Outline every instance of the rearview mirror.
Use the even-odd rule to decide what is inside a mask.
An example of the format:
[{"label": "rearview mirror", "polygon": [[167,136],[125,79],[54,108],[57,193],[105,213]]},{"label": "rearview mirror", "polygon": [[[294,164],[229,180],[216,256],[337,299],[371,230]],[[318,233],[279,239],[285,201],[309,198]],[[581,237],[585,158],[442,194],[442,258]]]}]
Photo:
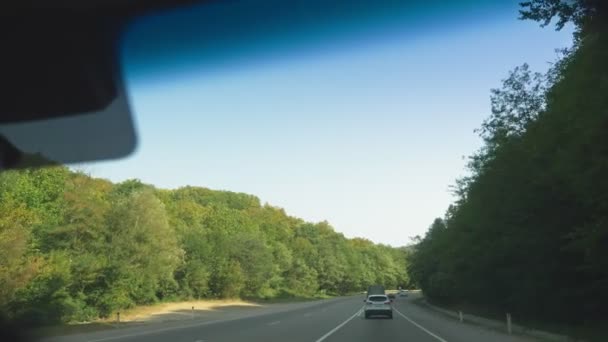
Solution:
[{"label": "rearview mirror", "polygon": [[86,161],[114,159],[123,157],[131,153],[135,149],[137,141],[128,101],[122,82],[118,81],[117,86],[118,92],[116,97],[106,109],[81,115],[57,117],[52,119],[28,121],[9,124],[0,124],[0,154],[2,161],[0,165],[0,170],[27,167],[36,167],[45,165],[74,163]]},{"label": "rearview mirror", "polygon": [[3,99],[0,109],[0,124],[12,124],[38,120],[45,120],[66,117],[104,110],[118,97],[119,63],[117,49],[118,31],[100,16],[81,14],[65,15],[60,18],[49,16],[16,17],[4,23],[5,29],[15,33],[3,36],[2,73],[5,86],[2,91]]}]

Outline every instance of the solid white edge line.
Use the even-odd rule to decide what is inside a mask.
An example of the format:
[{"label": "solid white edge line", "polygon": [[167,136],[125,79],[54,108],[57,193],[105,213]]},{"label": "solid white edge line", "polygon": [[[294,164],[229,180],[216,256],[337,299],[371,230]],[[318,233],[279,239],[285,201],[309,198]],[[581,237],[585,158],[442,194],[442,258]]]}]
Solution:
[{"label": "solid white edge line", "polygon": [[342,323],[335,327],[327,333],[320,338],[315,341],[316,342],[321,342],[323,341],[334,333],[349,322],[350,321],[359,315],[363,309],[363,307],[356,312]]},{"label": "solid white edge line", "polygon": [[433,333],[419,324],[414,321],[399,311],[395,308],[392,309],[395,311],[404,318],[412,324],[414,325],[439,341],[443,342],[447,342],[448,341],[444,339]]}]

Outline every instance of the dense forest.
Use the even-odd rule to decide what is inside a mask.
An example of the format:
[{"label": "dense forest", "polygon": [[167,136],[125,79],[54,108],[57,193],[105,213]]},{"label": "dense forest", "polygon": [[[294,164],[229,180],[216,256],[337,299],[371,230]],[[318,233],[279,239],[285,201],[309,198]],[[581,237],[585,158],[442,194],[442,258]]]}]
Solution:
[{"label": "dense forest", "polygon": [[453,190],[457,199],[447,210],[444,217],[435,219],[426,235],[418,241],[408,267],[410,276],[419,285],[430,300],[448,305],[480,307],[503,313],[508,312],[526,320],[571,324],[608,321],[608,57],[607,2],[586,0],[574,1],[535,0],[521,4],[521,18],[539,21],[543,27],[554,22],[559,30],[570,22],[575,28],[573,46],[561,52],[561,56],[546,74],[533,73],[526,64],[509,72],[501,88],[491,91],[491,114],[478,131],[485,142],[483,148],[470,157],[467,176],[458,180]]},{"label": "dense forest", "polygon": [[280,208],[260,204],[260,200],[251,195],[193,187],[165,190],[131,180],[116,184],[59,166],[47,168],[4,172],[0,174],[0,309],[9,318],[38,324],[71,321],[84,321],[107,316],[118,310],[141,304],[196,298],[263,298],[346,294],[363,290],[371,283],[380,283],[390,287],[408,285],[406,270],[407,250],[378,245],[364,239],[348,239],[336,232],[327,222],[311,223],[289,216]]}]

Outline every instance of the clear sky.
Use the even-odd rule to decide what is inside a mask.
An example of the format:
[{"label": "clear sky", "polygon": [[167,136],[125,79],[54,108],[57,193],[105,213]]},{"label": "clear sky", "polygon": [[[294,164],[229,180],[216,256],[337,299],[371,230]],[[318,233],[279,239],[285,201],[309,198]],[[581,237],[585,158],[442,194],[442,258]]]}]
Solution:
[{"label": "clear sky", "polygon": [[480,146],[480,140],[473,131],[490,112],[489,93],[513,67],[528,62],[534,70],[544,71],[555,58],[554,49],[571,45],[571,31],[556,32],[551,28],[539,28],[536,23],[518,21],[515,6],[510,11],[477,21],[470,18],[455,25],[414,32],[406,24],[402,31],[393,29],[377,41],[366,39],[342,49],[313,50],[272,59],[272,63],[242,63],[236,67],[209,73],[203,64],[191,66],[186,72],[152,82],[132,70],[135,62],[124,56],[127,82],[139,137],[139,147],[132,156],[122,160],[93,163],[83,166],[91,175],[119,181],[135,177],[164,189],[190,185],[255,194],[264,202],[284,208],[291,215],[312,221],[328,220],[337,231],[349,237],[357,236],[396,246],[407,244],[411,236],[422,235],[435,217],[442,216],[453,199],[448,189],[457,177],[465,173],[463,156],[469,155]]}]

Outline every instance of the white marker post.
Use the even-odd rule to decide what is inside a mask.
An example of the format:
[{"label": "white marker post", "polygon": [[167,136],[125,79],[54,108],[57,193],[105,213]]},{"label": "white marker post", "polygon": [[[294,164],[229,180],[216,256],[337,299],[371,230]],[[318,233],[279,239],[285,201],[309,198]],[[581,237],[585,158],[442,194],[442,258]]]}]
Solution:
[{"label": "white marker post", "polygon": [[463,320],[463,312],[461,311],[459,311],[459,320],[462,324]]},{"label": "white marker post", "polygon": [[194,318],[194,306],[192,306],[191,316],[193,320]]},{"label": "white marker post", "polygon": [[116,315],[116,322],[119,323],[120,323],[120,312],[117,312]]},{"label": "white marker post", "polygon": [[511,314],[509,313],[506,314],[507,322],[507,329],[509,334],[512,334],[512,325]]}]

